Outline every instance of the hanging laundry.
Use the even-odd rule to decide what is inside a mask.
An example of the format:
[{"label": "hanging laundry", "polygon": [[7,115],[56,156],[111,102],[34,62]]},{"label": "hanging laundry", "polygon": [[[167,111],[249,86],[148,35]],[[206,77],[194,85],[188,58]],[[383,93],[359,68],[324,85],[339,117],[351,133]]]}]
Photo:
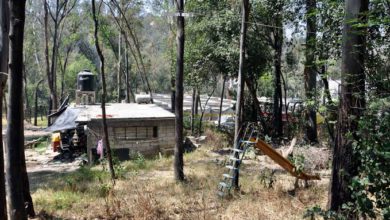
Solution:
[{"label": "hanging laundry", "polygon": [[102,159],[104,155],[103,141],[104,140],[100,139],[97,144],[97,154],[100,155],[100,159]]}]

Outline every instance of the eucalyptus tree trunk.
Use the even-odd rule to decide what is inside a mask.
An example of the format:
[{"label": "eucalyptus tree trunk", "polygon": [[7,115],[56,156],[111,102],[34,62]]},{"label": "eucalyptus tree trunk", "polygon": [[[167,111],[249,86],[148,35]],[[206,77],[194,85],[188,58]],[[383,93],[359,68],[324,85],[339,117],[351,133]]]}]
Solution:
[{"label": "eucalyptus tree trunk", "polygon": [[218,128],[220,128],[221,119],[222,113],[223,102],[225,90],[225,86],[227,78],[226,74],[225,76],[224,74],[223,79],[222,90],[220,100],[219,114],[218,121]]},{"label": "eucalyptus tree trunk", "polygon": [[175,95],[175,112],[176,118],[175,139],[176,143],[174,153],[174,168],[175,180],[182,182],[185,180],[183,165],[184,167],[183,155],[184,151],[183,138],[183,96],[184,90],[183,86],[184,64],[184,57],[185,29],[184,30],[185,24],[184,16],[181,16],[181,14],[184,10],[184,0],[176,0],[176,6],[178,14],[177,18],[177,67],[175,81],[176,88]]},{"label": "eucalyptus tree trunk", "polygon": [[29,102],[28,92],[27,83],[27,74],[24,63],[23,66],[23,82],[24,100],[24,109],[25,115],[24,115],[26,122],[27,120],[30,124],[31,122],[31,110]]},{"label": "eucalyptus tree trunk", "polygon": [[24,152],[23,101],[23,40],[24,32],[25,10],[25,0],[9,0],[10,20],[9,45],[9,98],[7,132],[7,138],[6,157],[7,161],[6,165],[7,193],[7,213],[9,219],[27,219],[24,201],[23,185],[22,180],[23,176],[21,169],[24,159]]},{"label": "eucalyptus tree trunk", "polygon": [[100,60],[100,68],[102,84],[101,104],[102,112],[102,124],[104,135],[103,134],[104,144],[105,145],[107,152],[107,157],[109,168],[110,173],[112,181],[115,183],[115,172],[113,166],[111,151],[110,143],[109,140],[107,124],[106,117],[106,110],[105,106],[107,90],[106,92],[106,84],[104,67],[105,63],[104,57],[101,50],[99,43],[98,33],[99,23],[96,13],[95,0],[92,0],[92,11],[94,23],[94,30],[95,46],[99,56]]},{"label": "eucalyptus tree trunk", "polygon": [[327,101],[328,104],[332,104],[333,103],[329,88],[329,83],[327,78],[325,77],[326,73],[326,68],[327,67],[323,66],[321,68],[321,78],[324,84],[324,91]]},{"label": "eucalyptus tree trunk", "polygon": [[121,101],[121,78],[122,60],[122,38],[121,40],[122,36],[120,32],[118,38],[118,64],[117,81],[117,102],[120,103]]},{"label": "eucalyptus tree trunk", "polygon": [[[235,130],[234,143],[236,148],[240,145],[238,144],[240,129],[242,126],[243,121],[242,120],[242,108],[244,97],[244,86],[245,88],[244,79],[245,79],[244,72],[245,53],[246,41],[247,23],[249,16],[249,0],[242,0],[242,12],[240,40],[240,48],[239,67],[238,78],[237,99],[236,103],[235,126]],[[239,170],[235,168],[233,178],[233,187],[238,190],[239,187]]]},{"label": "eucalyptus tree trunk", "polygon": [[52,89],[51,93],[52,99],[52,105],[50,110],[52,111],[56,111],[58,106],[57,86],[57,78],[56,74],[57,68],[58,45],[57,40],[58,42],[58,31],[59,25],[55,20],[54,25],[54,30],[53,41],[51,59],[51,63],[50,74],[52,78],[51,77]]},{"label": "eucalyptus tree trunk", "polygon": [[[3,139],[3,135],[1,132],[0,141],[0,173],[1,171],[0,178],[0,219],[7,219],[7,213],[6,194],[5,184],[4,167],[4,152]],[[6,83],[8,76],[7,74],[1,71],[0,74],[0,111],[1,119],[3,114],[2,108],[3,110],[3,102],[4,90],[6,86]],[[9,59],[5,57],[1,55],[0,55],[0,59],[2,59],[6,58],[7,61]],[[3,128],[1,122],[0,125],[0,131],[2,132]],[[3,52],[1,50],[0,54]],[[4,32],[2,33],[6,33],[8,32]],[[3,68],[2,66],[0,70]]]},{"label": "eucalyptus tree trunk", "polygon": [[[45,46],[45,53],[44,51],[45,57],[45,69],[48,82],[48,85],[50,93],[50,97],[48,100],[48,115],[49,115],[53,105],[53,100],[57,99],[56,98],[54,93],[53,92],[54,90],[52,81],[54,80],[50,71],[49,51],[49,25],[48,21],[49,17],[49,13],[48,9],[47,0],[41,0],[43,1],[44,9],[44,26]],[[50,123],[50,118],[48,118],[48,124],[46,125],[50,126],[51,122]]]},{"label": "eucalyptus tree trunk", "polygon": [[317,133],[317,129],[316,112],[315,108],[317,100],[316,99],[316,71],[315,62],[316,40],[316,0],[306,0],[306,22],[307,26],[306,35],[306,47],[305,54],[306,58],[304,72],[305,89],[306,97],[306,121],[305,125],[306,129],[306,137],[310,143],[314,143],[318,142]]},{"label": "eucalyptus tree trunk", "polygon": [[275,42],[274,47],[275,45],[274,64],[275,78],[274,80],[275,88],[274,90],[273,113],[274,135],[275,136],[280,138],[283,134],[282,109],[283,104],[282,103],[282,98],[281,77],[282,73],[281,68],[281,61],[282,51],[283,37],[282,30],[277,30],[278,34],[275,34]]},{"label": "eucalyptus tree trunk", "polygon": [[130,95],[132,97],[135,102],[135,96],[131,88],[130,83],[130,70],[129,59],[127,49],[127,45],[125,45],[125,65],[126,69],[125,73],[126,89],[126,102],[128,103],[132,102],[131,101]]},{"label": "eucalyptus tree trunk", "polygon": [[65,91],[65,76],[68,63],[69,57],[69,56],[73,48],[72,46],[69,46],[66,50],[64,61],[63,65],[60,58],[61,77],[61,84],[60,101],[61,103],[65,100],[63,100]]},{"label": "eucalyptus tree trunk", "polygon": [[246,77],[245,81],[248,87],[248,89],[251,95],[253,101],[256,107],[256,111],[259,116],[260,122],[263,128],[265,136],[266,135],[270,134],[269,133],[268,127],[267,122],[266,124],[263,114],[264,116],[262,109],[261,110],[261,105],[257,97],[257,95],[255,87],[253,84],[253,82],[247,78]]},{"label": "eucalyptus tree trunk", "polygon": [[44,80],[40,80],[37,84],[35,88],[35,94],[34,109],[34,126],[37,126],[38,110],[38,98],[39,86],[43,81]]},{"label": "eucalyptus tree trunk", "polygon": [[[1,28],[0,37],[1,35],[0,42],[0,110],[1,120],[3,117],[3,102],[4,90],[6,85],[8,69],[9,42],[8,34],[9,32],[9,12],[8,1],[2,1],[0,4],[0,22]],[[0,219],[7,219],[7,214],[6,193],[5,187],[4,164],[4,148],[3,144],[2,123],[0,123],[0,129],[1,133],[0,140]]]},{"label": "eucalyptus tree trunk", "polygon": [[[126,15],[121,6],[117,1],[118,0],[115,0],[111,1],[117,9],[119,14],[121,15],[124,23],[125,24],[121,24],[120,20],[116,17],[114,12],[110,6],[109,4],[109,9],[110,9],[119,28],[120,28],[126,43],[129,47],[130,51],[134,58],[137,68],[141,74],[141,78],[144,84],[145,88],[145,92],[149,94],[151,99],[152,104],[153,102],[153,98],[152,91],[147,74],[145,63],[144,63],[137,34],[134,32],[130,22],[126,17]],[[125,25],[127,29],[127,34],[124,30],[124,29],[123,25]],[[132,40],[133,45],[130,42],[128,37],[129,35]]]},{"label": "eucalyptus tree trunk", "polygon": [[194,86],[192,93],[191,111],[191,135],[194,136],[195,134],[195,124],[194,126],[195,120],[195,110],[196,94],[196,89]]},{"label": "eucalyptus tree trunk", "polygon": [[176,81],[174,77],[172,75],[171,77],[171,112],[174,113],[175,113],[175,109],[176,103],[175,104],[176,94],[175,81]]},{"label": "eucalyptus tree trunk", "polygon": [[[283,105],[282,96],[281,80],[282,74],[282,69],[281,65],[282,63],[281,59],[282,57],[283,35],[283,29],[278,28],[273,31],[274,43],[273,41],[274,57],[273,59],[274,63],[274,70],[275,74],[274,83],[275,86],[273,98],[273,114],[274,136],[277,137],[281,137],[283,134],[282,110]],[[277,1],[277,15],[275,15],[275,23],[277,27],[283,27],[283,7],[284,5],[282,1]]]},{"label": "eucalyptus tree trunk", "polygon": [[[208,109],[206,108],[208,103],[210,99],[214,93],[217,86],[215,85],[213,88],[212,92],[210,94],[205,102],[204,107],[205,108],[201,108],[201,114],[199,118],[198,131],[198,135],[202,135],[202,134],[203,128],[202,130],[203,124],[203,119],[205,112]],[[200,105],[201,107],[201,104]]]},{"label": "eucalyptus tree trunk", "polygon": [[[50,107],[49,111],[53,111],[57,110],[58,105],[57,82],[57,71],[58,49],[61,42],[61,33],[59,29],[61,24],[75,6],[77,2],[77,0],[72,1],[68,0],[56,0],[55,9],[54,14],[49,6],[49,2],[54,2],[47,0],[43,0],[44,8],[44,18],[45,40],[45,52],[47,69],[46,69],[48,77],[50,94],[51,94]],[[53,21],[54,30],[52,36],[53,42],[51,52],[51,63],[49,63],[49,47],[48,43],[49,37],[49,24],[48,22],[49,14]]]},{"label": "eucalyptus tree trunk", "polygon": [[[352,178],[358,175],[359,159],[353,151],[353,141],[360,140],[357,133],[359,120],[362,115],[366,105],[365,96],[365,79],[364,64],[366,52],[365,44],[367,28],[368,0],[347,0],[345,4],[346,10],[344,21],[342,46],[341,85],[341,92],[338,121],[336,142],[333,154],[333,165],[329,196],[329,209],[336,211],[341,211],[342,205],[353,200],[351,191],[349,188]],[[350,216],[349,219],[357,219],[357,216]],[[348,134],[352,134],[352,138],[348,138]]]}]

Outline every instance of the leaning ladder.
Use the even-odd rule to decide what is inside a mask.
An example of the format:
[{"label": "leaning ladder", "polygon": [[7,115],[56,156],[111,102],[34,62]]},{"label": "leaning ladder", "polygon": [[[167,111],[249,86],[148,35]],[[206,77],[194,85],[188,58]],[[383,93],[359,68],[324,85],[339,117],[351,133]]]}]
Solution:
[{"label": "leaning ladder", "polygon": [[239,169],[243,159],[245,155],[246,150],[254,144],[256,144],[258,140],[258,136],[259,132],[257,124],[253,123],[248,123],[245,128],[244,132],[240,140],[236,142],[234,148],[230,149],[231,153],[229,156],[228,161],[225,167],[228,170],[223,174],[223,178],[221,182],[219,182],[217,195],[218,194],[221,198],[229,194],[231,189],[234,185],[234,181],[239,174]]}]

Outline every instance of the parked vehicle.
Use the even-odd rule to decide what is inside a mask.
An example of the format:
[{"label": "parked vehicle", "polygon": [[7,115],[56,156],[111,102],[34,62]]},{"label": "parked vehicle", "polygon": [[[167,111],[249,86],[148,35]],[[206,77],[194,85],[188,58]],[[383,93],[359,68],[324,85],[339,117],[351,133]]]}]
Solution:
[{"label": "parked vehicle", "polygon": [[[231,131],[234,130],[235,123],[235,119],[234,116],[226,115],[222,116],[221,115],[220,125],[220,129]],[[216,120],[215,122],[214,120],[214,125],[217,126],[218,126],[218,120]]]}]

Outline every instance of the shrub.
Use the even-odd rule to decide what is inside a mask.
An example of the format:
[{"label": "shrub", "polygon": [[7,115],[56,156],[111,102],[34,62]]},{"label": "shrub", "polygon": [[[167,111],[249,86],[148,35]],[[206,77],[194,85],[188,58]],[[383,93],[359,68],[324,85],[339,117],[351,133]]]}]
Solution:
[{"label": "shrub", "polygon": [[342,205],[343,213],[336,213],[329,211],[325,211],[317,207],[308,210],[305,216],[314,219],[315,214],[321,216],[325,219],[346,219],[341,214],[355,213],[361,216],[365,219],[368,217],[373,218],[377,218],[390,219],[390,153],[390,98],[384,99],[372,99],[364,115],[359,122],[359,128],[357,134],[359,138],[352,143],[353,150],[359,160],[359,168],[358,166],[359,175],[353,177],[349,187],[351,191],[353,201]]},{"label": "shrub", "polygon": [[359,213],[365,216],[367,215],[372,218],[378,217],[377,215],[381,216],[385,219],[390,219],[390,159],[390,99],[377,99],[371,101],[364,117],[360,120],[358,134],[361,140],[353,142],[353,149],[360,159],[359,174],[353,178],[350,187],[353,193],[352,196],[355,202],[351,204],[346,204],[346,208]]}]

